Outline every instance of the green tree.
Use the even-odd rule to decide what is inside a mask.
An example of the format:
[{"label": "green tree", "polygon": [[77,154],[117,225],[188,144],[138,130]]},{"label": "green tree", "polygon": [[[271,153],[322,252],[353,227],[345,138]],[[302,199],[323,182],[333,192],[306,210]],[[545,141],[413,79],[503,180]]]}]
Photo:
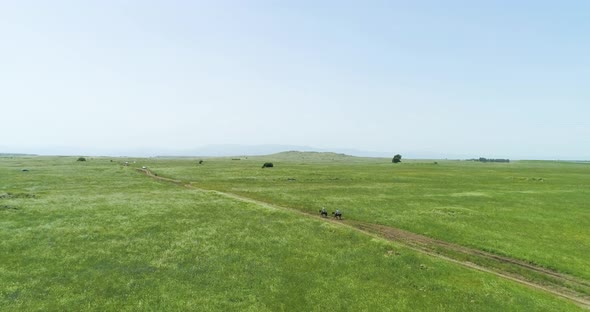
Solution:
[{"label": "green tree", "polygon": [[399,154],[397,154],[393,157],[392,162],[393,163],[400,163],[402,158],[403,157]]}]

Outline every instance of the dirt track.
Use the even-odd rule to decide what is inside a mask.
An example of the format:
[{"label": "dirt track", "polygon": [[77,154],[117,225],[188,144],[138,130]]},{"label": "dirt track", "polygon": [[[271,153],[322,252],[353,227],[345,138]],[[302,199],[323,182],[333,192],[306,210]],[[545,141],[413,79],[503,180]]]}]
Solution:
[{"label": "dirt track", "polygon": [[431,256],[447,260],[469,268],[485,272],[526,285],[532,288],[539,289],[570,300],[582,307],[590,310],[590,282],[582,279],[564,274],[520,260],[494,254],[480,250],[474,249],[435,239],[400,229],[381,225],[351,220],[345,220],[341,221],[330,218],[322,218],[317,214],[312,214],[292,208],[280,206],[231,193],[202,189],[179,180],[158,176],[146,169],[136,169],[140,172],[150,177],[200,191],[216,193],[237,200],[252,203],[273,209],[287,210],[350,228],[375,237],[382,238],[402,244],[411,249]]}]

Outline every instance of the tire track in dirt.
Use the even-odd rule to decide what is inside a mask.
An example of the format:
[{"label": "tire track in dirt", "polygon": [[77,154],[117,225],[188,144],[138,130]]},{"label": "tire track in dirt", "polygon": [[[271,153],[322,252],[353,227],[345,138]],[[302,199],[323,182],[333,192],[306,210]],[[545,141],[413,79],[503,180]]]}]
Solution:
[{"label": "tire track in dirt", "polygon": [[213,190],[203,189],[185,181],[159,176],[146,169],[136,168],[138,172],[155,179],[204,192],[213,193],[236,200],[250,203],[273,209],[288,210],[299,214],[337,224],[361,232],[370,236],[399,243],[412,250],[461,265],[468,268],[492,274],[530,287],[548,292],[560,297],[568,299],[575,303],[579,306],[590,310],[590,282],[582,279],[558,272],[523,261],[439,240],[397,228],[376,224],[352,220],[337,220],[330,218],[322,218],[316,214],[309,213],[293,208],[281,206],[232,193]]},{"label": "tire track in dirt", "polygon": [[540,288],[563,297],[570,299],[590,309],[590,287],[588,281],[528,263],[524,261],[495,254],[435,239],[396,228],[380,225],[353,221],[355,227],[370,233],[375,233],[390,240],[403,243],[404,245],[413,247],[413,249],[445,258],[487,272],[492,272],[498,275],[530,285],[534,284],[536,288]]},{"label": "tire track in dirt", "polygon": [[542,267],[534,265],[524,261],[495,254],[480,250],[470,248],[444,241],[438,240],[425,236],[400,229],[376,224],[364,223],[358,222],[358,227],[369,231],[375,231],[394,240],[402,240],[411,243],[421,245],[428,245],[443,246],[444,248],[463,253],[493,259],[502,262],[508,263],[557,278],[565,282],[575,283],[582,287],[590,288],[590,282]]}]

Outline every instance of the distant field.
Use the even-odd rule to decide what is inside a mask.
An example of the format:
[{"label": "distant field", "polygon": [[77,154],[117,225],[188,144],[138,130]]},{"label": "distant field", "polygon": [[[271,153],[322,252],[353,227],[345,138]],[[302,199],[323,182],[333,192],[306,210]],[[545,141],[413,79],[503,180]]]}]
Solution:
[{"label": "distant field", "polygon": [[[519,163],[509,165],[442,162],[438,164],[414,162],[394,166],[382,160],[349,158],[336,155],[309,155],[288,154],[269,158],[229,159],[206,159],[201,166],[194,160],[138,159],[127,167],[121,165],[125,159],[92,158],[78,163],[75,157],[0,157],[0,310],[101,310],[345,311],[577,311],[581,309],[566,300],[489,274],[475,271],[339,225],[286,210],[241,201],[214,193],[150,179],[134,169],[146,165],[160,176],[179,178],[204,188],[222,190],[315,213],[322,205],[332,210],[342,208],[346,218],[389,224],[462,244],[534,260],[585,277],[590,271],[582,259],[588,256],[588,209],[584,210],[589,168],[579,164]],[[261,169],[262,161],[274,161],[275,169]]]},{"label": "distant field", "polygon": [[[509,163],[486,163],[459,161],[408,161],[395,165],[388,159],[358,158],[332,154],[284,153],[266,157],[250,157],[239,160],[211,159],[199,166],[193,161],[175,161],[151,160],[147,163],[156,173],[192,182],[199,187],[226,191],[315,213],[324,206],[333,211],[339,207],[348,219],[393,226],[431,237],[521,259],[590,280],[590,207],[590,164],[540,161],[521,161]],[[260,165],[267,160],[274,161],[275,168],[261,170]]]}]

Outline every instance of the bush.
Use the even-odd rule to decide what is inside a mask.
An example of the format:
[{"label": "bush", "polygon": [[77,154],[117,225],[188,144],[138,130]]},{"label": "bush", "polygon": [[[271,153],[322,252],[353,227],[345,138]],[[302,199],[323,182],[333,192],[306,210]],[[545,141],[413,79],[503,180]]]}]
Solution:
[{"label": "bush", "polygon": [[203,160],[199,160],[198,163],[199,165],[203,164]]},{"label": "bush", "polygon": [[86,158],[84,157],[80,157],[76,160],[79,161],[86,161]]},{"label": "bush", "polygon": [[393,163],[400,163],[401,161],[402,156],[399,154],[397,154],[393,157],[392,162]]},{"label": "bush", "polygon": [[267,162],[263,164],[262,168],[270,168],[274,167],[273,163]]}]

